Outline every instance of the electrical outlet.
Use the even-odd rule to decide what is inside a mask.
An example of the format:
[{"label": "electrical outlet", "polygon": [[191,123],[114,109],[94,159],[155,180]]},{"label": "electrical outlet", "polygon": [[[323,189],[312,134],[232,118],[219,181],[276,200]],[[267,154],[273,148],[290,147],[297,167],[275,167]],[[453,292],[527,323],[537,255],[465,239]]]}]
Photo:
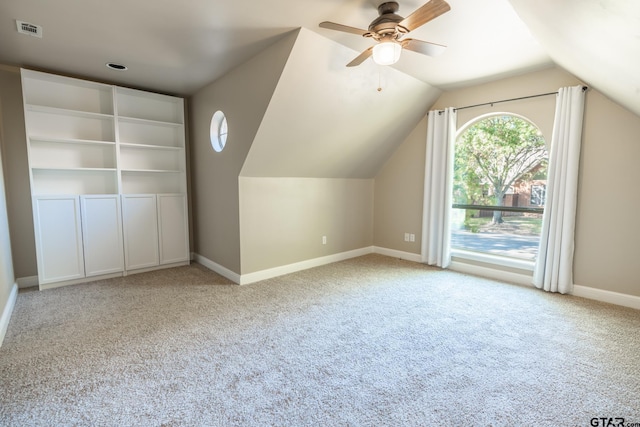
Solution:
[{"label": "electrical outlet", "polygon": [[404,241],[408,242],[409,240],[410,242],[410,235],[409,233],[405,233],[404,236]]},{"label": "electrical outlet", "polygon": [[327,238],[326,236],[322,236],[322,244],[325,245],[327,244]]},{"label": "electrical outlet", "polygon": [[410,234],[410,236],[409,241],[411,242],[415,242],[415,234]]}]

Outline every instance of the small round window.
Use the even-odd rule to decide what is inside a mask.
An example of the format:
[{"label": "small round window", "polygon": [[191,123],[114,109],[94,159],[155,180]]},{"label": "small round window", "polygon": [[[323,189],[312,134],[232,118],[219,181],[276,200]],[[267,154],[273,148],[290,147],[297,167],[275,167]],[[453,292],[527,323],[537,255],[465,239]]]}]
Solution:
[{"label": "small round window", "polygon": [[216,111],[213,115],[211,120],[210,129],[210,136],[211,144],[213,148],[216,152],[220,152],[224,149],[227,139],[228,130],[227,119],[222,111]]}]

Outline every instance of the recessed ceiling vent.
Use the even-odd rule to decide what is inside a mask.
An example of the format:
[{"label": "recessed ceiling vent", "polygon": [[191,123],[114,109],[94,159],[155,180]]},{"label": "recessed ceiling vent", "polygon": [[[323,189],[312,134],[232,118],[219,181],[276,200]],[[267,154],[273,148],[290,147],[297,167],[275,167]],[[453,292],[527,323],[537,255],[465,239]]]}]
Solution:
[{"label": "recessed ceiling vent", "polygon": [[110,62],[105,64],[107,67],[113,70],[120,71],[124,71],[128,69],[127,66],[121,64]]},{"label": "recessed ceiling vent", "polygon": [[42,34],[43,30],[41,26],[22,21],[16,19],[17,29],[20,34],[25,34],[40,38],[42,38]]}]

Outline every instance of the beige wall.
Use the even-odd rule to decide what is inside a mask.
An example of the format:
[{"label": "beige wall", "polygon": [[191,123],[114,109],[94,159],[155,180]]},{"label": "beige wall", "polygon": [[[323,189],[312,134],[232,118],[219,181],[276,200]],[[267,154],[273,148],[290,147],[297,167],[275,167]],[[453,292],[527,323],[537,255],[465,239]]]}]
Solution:
[{"label": "beige wall", "polygon": [[[293,32],[263,52],[193,95],[189,101],[190,123],[189,132],[192,200],[194,239],[194,252],[238,274],[241,270],[240,257],[239,195],[238,178],[246,157],[270,100],[290,51],[296,39],[297,32]],[[229,134],[227,144],[220,154],[213,151],[210,141],[210,123],[212,115],[216,110],[222,110],[228,118]]]},{"label": "beige wall", "polygon": [[[3,313],[9,299],[15,280],[12,257],[9,224],[6,200],[5,183],[3,169],[4,134],[3,130],[4,118],[3,114],[4,110],[3,105],[2,98],[0,98],[0,315]],[[0,344],[2,339],[0,335]]]},{"label": "beige wall", "polygon": [[[442,109],[448,107],[461,107],[505,99],[516,98],[531,95],[555,92],[561,87],[577,85],[581,83],[573,76],[558,68],[552,68],[544,70],[459,90],[444,92],[431,109]],[[467,123],[483,115],[501,112],[506,112],[523,116],[533,122],[542,132],[547,142],[551,141],[555,108],[555,96],[552,95],[480,107],[457,110],[457,117],[458,128],[462,128]]]},{"label": "beige wall", "polygon": [[639,257],[640,227],[637,222],[640,211],[640,200],[636,187],[640,181],[640,117],[623,108],[596,91],[590,90],[586,97],[584,129],[579,180],[578,211],[576,222],[574,273],[574,284],[640,296],[640,266]]},{"label": "beige wall", "polygon": [[21,83],[19,69],[14,67],[0,66],[0,97],[3,107],[2,112],[3,134],[3,152],[5,168],[5,180],[8,215],[12,240],[13,267],[16,277],[23,278],[37,276],[37,269],[29,177],[27,150]]},{"label": "beige wall", "polygon": [[[375,178],[374,227],[374,238],[375,246],[419,254],[421,250],[422,210],[423,201],[425,146],[427,127],[426,117],[418,123],[409,136],[387,162]],[[404,233],[416,234],[416,242],[404,242]]]},{"label": "beige wall", "polygon": [[[363,179],[281,178],[257,178],[241,177],[240,182],[240,208],[242,263],[242,275],[320,257],[372,246],[373,214],[373,180]],[[327,245],[322,245],[322,235],[327,237]]]},{"label": "beige wall", "polygon": [[[637,261],[637,243],[640,239],[640,228],[636,226],[636,217],[640,207],[640,198],[635,196],[634,185],[640,181],[640,170],[637,166],[637,160],[640,156],[640,118],[609,100],[592,88],[586,95],[585,117],[579,186],[574,267],[574,282],[579,285],[632,295],[640,297],[640,265]],[[420,252],[419,246],[409,247],[399,240],[398,231],[420,230],[422,199],[421,188],[424,175],[424,148],[415,140],[408,138],[376,177],[375,245],[416,253]],[[439,109],[450,106],[457,107],[554,91],[561,87],[582,84],[574,77],[557,67],[512,78],[444,93],[432,109]],[[555,96],[544,97],[458,111],[458,127],[462,126],[475,117],[494,112],[509,112],[527,117],[541,129],[546,139],[550,141],[555,107]],[[420,197],[420,215],[407,215],[402,208],[416,208],[416,204],[407,201]],[[397,192],[407,193],[397,213],[390,202],[398,199]],[[391,238],[385,234],[388,229],[396,229]]]}]

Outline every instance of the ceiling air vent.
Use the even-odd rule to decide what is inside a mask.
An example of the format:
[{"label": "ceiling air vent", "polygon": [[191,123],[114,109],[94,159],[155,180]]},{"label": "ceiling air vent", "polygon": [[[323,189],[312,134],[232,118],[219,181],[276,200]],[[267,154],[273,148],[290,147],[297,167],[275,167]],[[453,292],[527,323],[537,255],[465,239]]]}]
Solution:
[{"label": "ceiling air vent", "polygon": [[16,20],[17,27],[18,33],[25,34],[40,38],[42,38],[42,28],[41,26],[22,21]]}]

